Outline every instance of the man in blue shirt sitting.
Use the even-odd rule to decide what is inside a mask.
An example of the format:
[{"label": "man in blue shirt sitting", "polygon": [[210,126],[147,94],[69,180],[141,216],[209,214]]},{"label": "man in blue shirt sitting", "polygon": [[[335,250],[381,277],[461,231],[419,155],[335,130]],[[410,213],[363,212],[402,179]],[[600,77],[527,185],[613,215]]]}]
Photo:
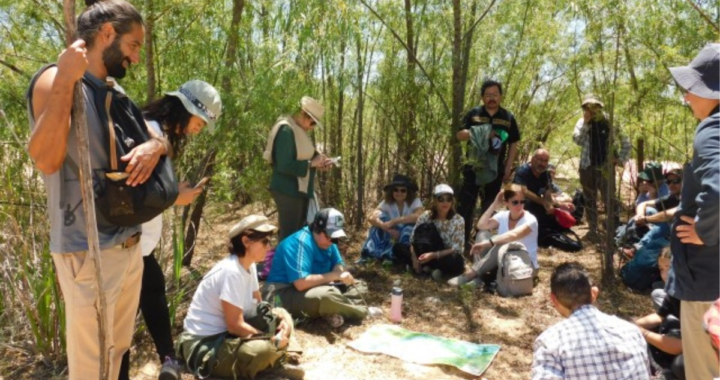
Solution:
[{"label": "man in blue shirt sitting", "polygon": [[355,281],[352,275],[344,269],[344,263],[333,239],[345,237],[343,215],[336,209],[329,208],[318,211],[312,224],[305,227],[284,239],[277,248],[272,262],[272,266],[266,283],[262,290],[264,299],[272,303],[279,303],[296,318],[311,318],[324,317],[333,328],[341,327],[345,319],[360,321],[367,316],[368,311],[366,306],[360,305],[362,299],[353,285]]}]

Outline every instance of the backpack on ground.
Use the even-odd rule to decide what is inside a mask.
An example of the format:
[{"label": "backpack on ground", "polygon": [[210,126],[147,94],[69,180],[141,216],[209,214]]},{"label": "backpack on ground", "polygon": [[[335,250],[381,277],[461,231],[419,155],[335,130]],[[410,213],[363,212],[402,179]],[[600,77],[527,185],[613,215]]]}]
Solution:
[{"label": "backpack on ground", "polygon": [[572,229],[554,228],[548,228],[540,230],[538,241],[538,245],[545,248],[552,247],[568,252],[578,252],[582,250],[583,246],[578,235]]},{"label": "backpack on ground", "polygon": [[424,253],[440,251],[445,249],[443,240],[435,225],[432,221],[416,225],[411,244],[416,255],[419,256]]},{"label": "backpack on ground", "polygon": [[512,242],[501,247],[498,254],[497,291],[501,296],[506,297],[529,295],[533,293],[533,273],[534,271],[532,261],[526,248],[522,243]]}]

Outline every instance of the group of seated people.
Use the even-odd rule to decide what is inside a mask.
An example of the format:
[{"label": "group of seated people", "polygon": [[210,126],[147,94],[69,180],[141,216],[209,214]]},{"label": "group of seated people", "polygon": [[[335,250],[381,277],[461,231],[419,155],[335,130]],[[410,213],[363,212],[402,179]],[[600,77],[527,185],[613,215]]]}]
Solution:
[{"label": "group of seated people", "polygon": [[[293,350],[293,320],[323,318],[335,329],[347,321],[360,322],[368,315],[368,308],[356,287],[354,277],[346,268],[336,242],[345,236],[343,214],[336,209],[326,208],[316,213],[312,223],[287,237],[277,245],[266,282],[260,287],[255,263],[264,260],[277,229],[264,216],[250,215],[231,228],[228,238],[229,256],[218,263],[204,276],[194,296],[184,323],[184,331],[175,344],[179,356],[197,376],[254,376],[260,371],[275,366],[286,353]],[[573,207],[553,199],[554,189],[547,167],[548,151],[538,150],[526,168],[518,171],[518,176],[531,176],[530,188],[516,183],[506,185],[478,221],[476,242],[471,246],[472,263],[466,267],[464,257],[464,219],[456,213],[453,189],[445,184],[435,186],[429,208],[425,210],[416,195],[418,188],[408,176],[398,175],[384,188],[385,198],[369,217],[371,227],[361,252],[361,262],[374,259],[396,262],[418,274],[425,274],[454,286],[481,284],[481,275],[497,270],[502,246],[520,243],[528,254],[534,281],[537,275],[538,221],[555,207]],[[679,317],[677,300],[664,294],[660,285],[654,294],[657,312],[637,320],[631,336],[641,336],[657,353],[656,363],[667,367],[668,374],[682,371],[677,321]],[[551,278],[551,297],[558,311],[567,318],[597,318],[597,324],[618,327],[615,318],[604,320],[599,311],[590,305],[597,295],[583,269],[573,265],[557,267]],[[562,350],[563,344],[578,344],[557,333],[566,329],[550,328],[536,340],[533,374],[553,370],[555,364],[547,362],[552,350]],[[648,361],[646,352],[641,356],[622,370],[646,374]],[[646,212],[658,200],[641,203],[637,207],[645,213],[644,218],[634,218],[637,224],[652,223]],[[671,196],[679,192],[674,180],[681,175],[675,171],[667,174]],[[662,254],[659,265],[669,269],[668,254]],[[540,218],[524,208],[532,203]],[[626,346],[637,342],[620,335]],[[586,290],[586,294],[580,298],[569,293]],[[583,299],[583,305],[573,305],[579,299]],[[572,291],[559,289],[568,286],[574,287]],[[537,179],[546,175],[547,183]]]}]

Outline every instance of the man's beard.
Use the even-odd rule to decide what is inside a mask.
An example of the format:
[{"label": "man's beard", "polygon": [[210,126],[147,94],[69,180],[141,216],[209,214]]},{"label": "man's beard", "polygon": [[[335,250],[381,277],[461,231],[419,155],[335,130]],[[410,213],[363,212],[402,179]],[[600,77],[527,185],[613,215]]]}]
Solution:
[{"label": "man's beard", "polygon": [[129,68],[130,64],[130,58],[124,55],[120,47],[120,39],[118,35],[109,47],[104,50],[102,56],[104,65],[105,65],[108,75],[117,79],[121,79],[125,77],[127,70],[123,65],[123,64],[127,59]]}]

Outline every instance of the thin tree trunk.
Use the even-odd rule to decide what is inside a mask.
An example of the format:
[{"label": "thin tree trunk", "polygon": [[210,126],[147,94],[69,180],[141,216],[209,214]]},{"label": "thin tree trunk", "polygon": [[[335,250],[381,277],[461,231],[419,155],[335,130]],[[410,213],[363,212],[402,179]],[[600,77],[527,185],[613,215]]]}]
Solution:
[{"label": "thin tree trunk", "polygon": [[154,23],[155,19],[152,13],[153,0],[145,0],[146,19],[145,26],[145,39],[146,53],[145,60],[147,76],[147,86],[146,103],[150,103],[154,100],[156,92],[156,84],[154,58],[154,36],[153,38]]},{"label": "thin tree trunk", "polygon": [[[206,202],[209,186],[205,186],[203,191],[194,204],[186,207],[183,213],[183,228],[187,227],[185,235],[184,246],[186,249],[183,259],[183,266],[190,266],[193,258],[196,239],[200,228],[200,222]],[[233,0],[233,15],[229,31],[228,44],[225,60],[225,69],[222,76],[222,93],[228,96],[232,93],[233,88],[232,83],[232,68],[237,58],[237,46],[239,39],[239,26],[244,6],[244,0]],[[202,176],[210,176],[214,173],[215,158],[217,153],[215,149],[211,149],[206,155],[201,162],[199,173],[195,178],[202,178]],[[231,118],[227,125],[226,130],[233,130],[236,125],[236,119]],[[186,224],[187,214],[190,214],[190,223]],[[190,207],[193,207],[192,212],[189,213]]]},{"label": "thin tree trunk", "polygon": [[463,111],[464,103],[464,98],[462,78],[463,73],[462,62],[462,5],[460,0],[453,0],[453,35],[452,58],[452,120],[449,133],[452,137],[452,152],[450,166],[450,176],[449,181],[453,184],[459,184],[459,175],[461,160],[461,152],[460,145],[454,137],[456,130],[460,124],[461,115]]},{"label": "thin tree trunk", "polygon": [[[89,151],[88,129],[82,85],[82,81],[78,80],[75,85],[73,93],[73,107],[71,120],[72,128],[75,128],[78,140],[78,159],[79,178],[88,243],[88,259],[93,261],[95,269],[94,275],[96,294],[96,308],[98,323],[98,335],[100,354],[100,367],[99,380],[109,380],[109,360],[107,303],[105,294],[96,217],[92,173]],[[64,14],[66,30],[66,41],[69,46],[76,40],[75,0],[64,0]]]},{"label": "thin tree trunk", "polygon": [[361,38],[357,37],[356,40],[356,44],[358,59],[357,73],[358,87],[357,129],[357,155],[358,159],[357,164],[357,205],[355,222],[355,226],[358,230],[362,225],[364,214],[363,206],[364,200],[364,185],[365,181],[363,169],[363,157],[362,146],[364,94],[363,93],[363,74],[364,66],[363,59]]}]

